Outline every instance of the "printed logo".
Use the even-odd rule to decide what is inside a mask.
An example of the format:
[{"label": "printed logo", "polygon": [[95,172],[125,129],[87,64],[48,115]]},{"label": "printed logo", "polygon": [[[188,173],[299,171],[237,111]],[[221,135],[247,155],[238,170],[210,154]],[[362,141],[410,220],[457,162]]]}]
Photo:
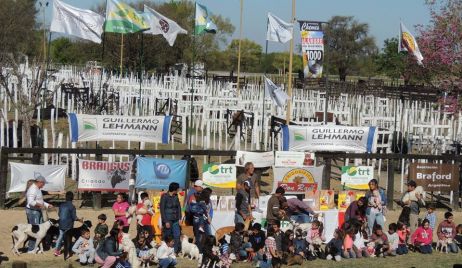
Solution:
[{"label": "printed logo", "polygon": [[294,140],[297,141],[303,141],[305,140],[305,136],[301,133],[294,132]]},{"label": "printed logo", "polygon": [[161,30],[165,33],[167,33],[169,31],[170,27],[168,22],[164,19],[160,19],[159,22],[159,26],[160,24]]},{"label": "printed logo", "polygon": [[97,130],[97,123],[96,119],[85,119],[84,121],[83,119],[83,124],[84,130]]},{"label": "printed logo", "polygon": [[156,164],[154,161],[154,169],[156,177],[160,179],[164,179],[168,178],[171,172],[171,171],[170,167],[166,164]]},{"label": "printed logo", "polygon": [[214,165],[210,166],[208,170],[211,174],[215,175],[219,173],[220,169],[218,165]]}]

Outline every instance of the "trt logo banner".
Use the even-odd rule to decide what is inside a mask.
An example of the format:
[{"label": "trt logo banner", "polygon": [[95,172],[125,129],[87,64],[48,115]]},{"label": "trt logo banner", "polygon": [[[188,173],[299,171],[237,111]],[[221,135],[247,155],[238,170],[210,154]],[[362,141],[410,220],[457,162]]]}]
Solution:
[{"label": "trt logo banner", "polygon": [[374,171],[373,167],[369,166],[343,166],[342,169],[341,180],[341,184],[347,188],[361,190],[365,190],[369,189],[368,186],[369,181],[373,179]]},{"label": "trt logo banner", "polygon": [[210,163],[203,165],[203,182],[207,185],[212,187],[223,188],[236,188],[236,165],[232,164],[222,164]]}]

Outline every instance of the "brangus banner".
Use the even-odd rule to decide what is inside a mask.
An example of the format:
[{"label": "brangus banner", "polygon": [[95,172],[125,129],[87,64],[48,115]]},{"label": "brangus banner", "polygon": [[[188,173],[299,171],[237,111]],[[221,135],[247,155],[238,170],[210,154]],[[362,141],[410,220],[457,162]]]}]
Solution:
[{"label": "brangus banner", "polygon": [[101,161],[83,160],[79,160],[79,172],[78,191],[97,191],[120,192],[125,192],[129,190],[129,181],[131,174],[132,166],[132,162],[111,162]]},{"label": "brangus banner", "polygon": [[444,192],[457,191],[459,186],[459,166],[451,164],[444,164],[422,163],[411,163],[409,166],[409,179],[414,180],[418,186],[422,186],[426,191],[440,191]]}]

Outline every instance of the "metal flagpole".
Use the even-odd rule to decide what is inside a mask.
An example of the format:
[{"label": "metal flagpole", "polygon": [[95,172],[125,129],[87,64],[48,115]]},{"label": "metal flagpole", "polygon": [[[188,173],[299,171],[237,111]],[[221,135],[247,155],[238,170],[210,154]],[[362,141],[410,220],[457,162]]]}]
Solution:
[{"label": "metal flagpole", "polygon": [[124,45],[124,35],[122,32],[121,37],[121,42],[120,63],[120,74],[122,77],[123,67],[123,55],[124,49],[123,51]]},{"label": "metal flagpole", "polygon": [[[267,69],[267,65],[268,47],[269,43],[268,38],[266,38],[265,53],[265,63],[266,61],[264,72],[265,82],[264,80],[263,95],[263,101],[262,118],[262,125],[261,144],[261,148],[263,151],[264,141],[264,131],[265,123],[264,125],[265,119],[265,107],[266,89],[266,79]],[[267,21],[267,27],[268,29],[269,20],[268,18]]]},{"label": "metal flagpole", "polygon": [[[196,46],[195,42],[196,36],[195,23],[193,29],[192,51],[192,76],[191,74],[192,81],[191,90],[190,111],[189,132],[189,149],[192,150],[192,137],[193,129],[192,131],[193,121],[193,116],[194,88],[194,84],[195,80],[194,76],[195,70],[195,54]],[[196,7],[195,5],[195,13],[194,18],[196,18],[197,5]]]},{"label": "metal flagpole", "polygon": [[142,85],[143,77],[142,70],[144,51],[144,36],[143,31],[140,32],[141,38],[140,36],[141,40],[140,45],[141,45],[139,57],[140,57],[139,62],[139,103],[138,102],[139,116],[143,115],[142,114]]},{"label": "metal flagpole", "polygon": [[[293,31],[292,33],[292,38],[290,42],[290,50],[289,69],[288,92],[288,96],[289,96],[287,103],[286,122],[287,125],[289,125],[291,117],[291,112],[290,114],[291,108],[292,88],[292,74],[293,56],[294,44],[293,35]],[[292,23],[296,22],[295,21],[295,0],[292,0]]]},{"label": "metal flagpole", "polygon": [[[102,43],[102,48],[101,63],[100,78],[99,91],[101,92],[102,85],[103,71],[103,63],[104,59],[105,47],[106,33],[103,25],[103,31],[102,36],[103,34]],[[107,13],[105,16],[105,20],[107,20]],[[107,0],[106,1],[106,12],[107,10]],[[92,86],[92,91],[94,91],[93,88]]]},{"label": "metal flagpole", "polygon": [[240,88],[240,75],[241,57],[241,47],[242,41],[243,23],[243,0],[241,0],[240,3],[240,33],[239,37],[238,56],[238,61],[237,86],[237,94],[239,94]]}]

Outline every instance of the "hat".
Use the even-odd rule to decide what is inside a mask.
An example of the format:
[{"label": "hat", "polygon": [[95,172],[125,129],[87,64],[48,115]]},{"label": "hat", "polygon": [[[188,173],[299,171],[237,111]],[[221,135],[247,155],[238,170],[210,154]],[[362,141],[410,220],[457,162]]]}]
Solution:
[{"label": "hat", "polygon": [[410,179],[407,183],[408,186],[417,187],[417,185],[415,181],[411,180]]},{"label": "hat", "polygon": [[194,187],[203,187],[203,181],[201,180],[196,180],[194,183]]}]

